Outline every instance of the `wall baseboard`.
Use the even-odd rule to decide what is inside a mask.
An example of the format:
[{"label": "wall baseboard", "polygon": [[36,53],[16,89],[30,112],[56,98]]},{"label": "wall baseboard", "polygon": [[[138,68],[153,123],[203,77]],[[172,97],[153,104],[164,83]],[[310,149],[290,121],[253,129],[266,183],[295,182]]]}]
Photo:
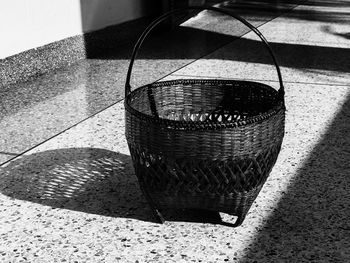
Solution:
[{"label": "wall baseboard", "polygon": [[29,50],[0,60],[0,88],[6,86],[20,82],[30,81],[39,76],[59,68],[68,66],[82,59],[93,58],[106,51],[128,43],[133,43],[152,19],[151,17],[145,17],[109,27],[100,30],[71,37],[45,45],[41,47]]}]

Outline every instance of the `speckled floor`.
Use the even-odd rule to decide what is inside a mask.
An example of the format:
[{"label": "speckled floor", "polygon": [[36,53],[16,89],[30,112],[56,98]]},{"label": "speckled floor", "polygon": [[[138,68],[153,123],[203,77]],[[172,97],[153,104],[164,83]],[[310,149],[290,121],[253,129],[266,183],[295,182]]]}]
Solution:
[{"label": "speckled floor", "polygon": [[[116,49],[107,49],[106,53],[93,54],[93,59],[84,59],[68,67],[59,69],[26,82],[9,85],[4,87],[0,85],[0,132],[0,164],[10,160],[35,146],[119,101],[123,98],[126,72],[132,49],[133,43],[123,45],[119,44]],[[151,37],[141,51],[135,65],[133,77],[133,83],[139,85],[157,80],[167,75],[230,42],[248,31],[246,27],[238,22],[216,14],[206,14],[205,17],[191,22],[191,26],[182,26],[164,35]],[[277,16],[282,12],[286,12],[298,2],[294,0],[293,4],[289,3],[281,4],[281,10],[276,10],[275,5],[270,5],[271,10],[264,9],[251,12],[256,9],[256,3],[242,9],[242,5],[237,2],[230,6],[229,2],[225,2],[228,8],[234,8],[256,26],[262,25]],[[218,0],[208,2],[218,3]]]},{"label": "speckled floor", "polygon": [[[202,215],[172,211],[165,212],[166,223],[161,225],[154,222],[147,204],[139,189],[124,136],[124,115],[123,102],[119,101],[90,117],[28,151],[0,168],[0,261],[7,262],[350,262],[350,176],[350,66],[347,62],[350,48],[350,1],[321,1],[313,0],[298,6],[291,13],[285,14],[258,27],[270,42],[279,59],[286,88],[286,135],[278,160],[270,176],[248,214],[242,226],[235,228],[220,224],[214,214]],[[252,32],[237,40],[171,74],[168,78],[206,77],[211,78],[244,78],[266,83],[277,88],[277,77]],[[83,93],[75,90],[61,102],[76,104],[76,114],[87,108],[77,101]],[[88,67],[91,72],[101,72],[110,68],[103,63],[103,70],[99,71],[99,60]],[[49,108],[50,98],[43,103],[40,98],[36,105],[43,110]],[[233,222],[235,218],[225,214],[220,214],[224,222]],[[6,159],[16,154],[14,145],[13,152],[0,153]],[[96,86],[104,79],[96,73]],[[63,77],[57,77],[57,83],[65,83]],[[115,85],[110,77],[106,86]],[[54,78],[50,77],[46,82],[49,86]],[[181,68],[175,59],[174,68]],[[53,127],[57,118],[52,114]],[[69,75],[69,68],[65,74],[74,78],[75,74]],[[118,74],[109,69],[111,75]],[[35,127],[40,132],[40,124]],[[35,108],[28,104],[28,109]]]}]

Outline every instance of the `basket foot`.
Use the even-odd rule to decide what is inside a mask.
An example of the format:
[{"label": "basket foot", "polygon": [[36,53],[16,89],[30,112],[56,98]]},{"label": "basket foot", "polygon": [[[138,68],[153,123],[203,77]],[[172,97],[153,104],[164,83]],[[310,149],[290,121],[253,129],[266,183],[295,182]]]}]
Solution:
[{"label": "basket foot", "polygon": [[165,222],[164,218],[158,209],[157,209],[149,195],[146,192],[146,198],[151,209],[152,214],[157,223],[163,224]]},{"label": "basket foot", "polygon": [[156,207],[146,188],[143,180],[139,180],[140,186],[140,188],[149,205],[151,209],[152,214],[157,223],[163,224],[165,222],[164,218],[160,212]]},{"label": "basket foot", "polygon": [[241,214],[240,216],[238,216],[235,222],[235,223],[226,222],[222,221],[221,224],[222,225],[232,227],[236,227],[240,226],[243,222],[245,218],[245,215],[242,216]]},{"label": "basket foot", "polygon": [[158,209],[154,208],[150,208],[152,209],[153,218],[154,217],[157,223],[163,224],[165,222],[164,218]]},{"label": "basket foot", "polygon": [[232,227],[236,227],[240,226],[243,222],[245,218],[245,216],[239,215],[237,219],[236,218],[236,222],[232,225]]}]

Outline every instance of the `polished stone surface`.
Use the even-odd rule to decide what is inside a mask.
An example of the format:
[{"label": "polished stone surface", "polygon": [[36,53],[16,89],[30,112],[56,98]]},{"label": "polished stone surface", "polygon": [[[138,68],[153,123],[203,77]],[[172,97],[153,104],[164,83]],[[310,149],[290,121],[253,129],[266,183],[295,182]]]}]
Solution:
[{"label": "polished stone surface", "polygon": [[[125,47],[124,50],[113,51],[102,58],[85,60],[70,66],[39,77],[35,80],[9,86],[0,93],[0,98],[2,102],[0,113],[1,117],[0,126],[1,133],[0,138],[0,151],[9,152],[22,152],[32,147],[122,99],[124,95],[123,89],[130,53],[130,47]],[[214,40],[205,40],[209,33],[191,32],[195,40],[184,41],[180,40],[182,44],[176,45],[175,41],[167,40],[173,48],[171,52],[160,48],[153,52],[148,52],[146,47],[135,64],[132,82],[133,86],[139,86],[154,81],[201,56],[214,48],[223,41],[230,39],[226,36],[219,36]],[[184,45],[192,45],[192,49],[183,49]],[[201,45],[201,48],[197,48],[198,44],[206,41],[207,45]],[[185,35],[190,33],[188,29],[184,29]],[[152,46],[160,47],[160,42]],[[144,52],[148,55],[143,56]]]},{"label": "polished stone surface", "polygon": [[[349,40],[340,47],[336,44],[332,45],[327,43],[328,46],[315,45],[315,43],[299,44],[284,42],[282,38],[281,42],[269,42],[279,62],[281,69],[284,81],[289,82],[312,83],[323,84],[350,85],[350,65],[347,60],[350,55],[350,49],[344,46],[350,46]],[[244,79],[273,81],[277,80],[277,74],[269,55],[253,34],[249,33],[244,37],[198,61],[195,62],[183,69],[178,70],[175,74],[181,77],[201,76],[204,78],[223,78]],[[264,31],[264,25],[261,30]],[[285,33],[292,33],[292,31]]]},{"label": "polished stone surface", "polygon": [[[317,1],[313,1],[313,5],[307,4],[298,6],[289,14],[277,18],[259,28],[270,44],[277,58],[283,74],[283,79],[287,82],[350,85],[350,64],[348,63],[350,40],[347,36],[349,29],[350,10],[349,6],[338,7],[330,3],[331,7],[323,5]],[[238,79],[273,80],[277,79],[275,68],[269,65],[273,63],[260,40],[254,33],[250,32],[238,40],[192,64],[187,67],[176,72],[179,77],[199,76],[213,78],[231,78]],[[334,22],[330,19],[324,19],[318,12],[328,12],[329,16],[337,14],[341,11],[342,19],[336,17]]]},{"label": "polished stone surface", "polygon": [[[166,224],[160,225],[154,222],[148,205],[139,188],[132,165],[124,134],[124,110],[122,100],[59,134],[8,163],[0,167],[0,259],[6,262],[53,262],[57,261],[82,262],[344,262],[350,262],[349,207],[350,183],[349,179],[350,147],[350,87],[346,81],[346,75],[349,71],[346,65],[341,67],[337,60],[343,61],[340,55],[332,59],[328,55],[328,69],[318,68],[316,63],[307,63],[302,51],[295,59],[303,60],[306,68],[296,66],[300,61],[294,62],[294,67],[287,67],[288,57],[284,58],[283,72],[286,79],[286,131],[283,145],[276,164],[242,226],[235,228],[220,224],[216,214],[200,214],[181,211],[165,211]],[[201,77],[202,71],[208,74],[221,72],[221,77],[227,78],[234,74],[230,61],[209,60],[205,57],[184,68],[187,77]],[[275,73],[267,64],[259,65],[256,60],[261,55],[255,49],[242,45],[241,51],[255,62],[249,78],[276,86]],[[278,20],[285,29],[285,15],[260,27],[267,39],[275,38],[274,43],[311,46],[311,41],[318,41],[317,47],[322,47],[322,40],[302,38],[300,43],[294,38],[277,38],[271,28],[278,28]],[[215,53],[241,55],[236,49],[236,41]],[[315,21],[311,19],[303,22],[310,36],[316,36],[318,26],[311,26]],[[76,112],[88,110],[90,105],[73,101],[72,105],[76,104]],[[313,5],[303,5],[312,11],[316,4],[333,5],[333,1],[315,1]],[[325,36],[325,47],[334,49],[336,40]],[[242,68],[236,68],[240,74],[249,69],[247,61],[242,59]],[[195,64],[206,66],[215,62],[210,71],[199,67],[189,70]],[[221,218],[226,222],[233,222],[235,217],[220,213]],[[33,100],[39,98],[37,105],[41,102],[40,95],[36,95],[33,87],[31,91]],[[338,46],[346,56],[346,41]],[[101,72],[107,71],[107,67],[97,66],[100,60],[96,60],[95,68],[100,68]],[[177,78],[181,75],[176,72],[166,78]],[[64,92],[71,92],[77,98],[83,89],[75,94],[73,89]],[[142,65],[146,61],[141,61],[139,74],[143,74]],[[329,22],[331,27],[337,27],[337,22]],[[250,34],[241,43],[248,43]],[[296,16],[289,15],[292,24]],[[326,79],[325,72],[331,76]]]},{"label": "polished stone surface", "polygon": [[[49,262],[59,259],[84,261],[151,262],[161,261],[174,262],[222,262],[226,260],[235,262],[272,262],[280,260],[291,260],[297,262],[314,259],[321,262],[331,258],[335,261],[346,262],[350,255],[347,250],[350,240],[347,234],[349,227],[347,206],[349,187],[347,172],[349,138],[347,134],[349,127],[349,88],[342,86],[329,86],[289,84],[286,89],[286,135],[279,158],[269,178],[241,227],[234,228],[220,224],[212,214],[201,215],[178,211],[165,211],[166,224],[160,225],[154,222],[147,204],[138,187],[124,135],[124,114],[122,101],[61,134],[2,167],[0,178],[2,183],[0,190],[2,237],[3,257]],[[224,222],[234,222],[234,217],[220,213]]]},{"label": "polished stone surface", "polygon": [[[22,153],[59,133],[123,99],[124,93],[123,88],[132,48],[131,44],[119,43],[114,47],[110,42],[108,47],[104,41],[103,53],[95,52],[88,54],[89,58],[40,76],[30,81],[5,86],[1,87],[0,98],[1,103],[0,110],[0,152]],[[132,78],[132,86],[137,87],[157,80],[181,68],[227,44],[248,31],[246,27],[236,20],[212,12],[203,12],[196,17],[185,23],[180,27],[167,34],[154,34],[146,41],[139,54],[135,63]],[[240,13],[256,26],[263,24],[280,14],[274,10],[270,11],[265,10],[246,14],[241,9]],[[5,157],[0,163],[9,158]],[[70,46],[74,49],[74,45]]]}]

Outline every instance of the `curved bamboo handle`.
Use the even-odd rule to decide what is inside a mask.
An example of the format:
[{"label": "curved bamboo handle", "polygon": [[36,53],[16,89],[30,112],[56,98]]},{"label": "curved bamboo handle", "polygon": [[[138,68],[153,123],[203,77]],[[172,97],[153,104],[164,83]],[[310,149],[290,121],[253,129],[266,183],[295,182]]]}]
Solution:
[{"label": "curved bamboo handle", "polygon": [[279,81],[280,87],[279,92],[282,97],[284,96],[284,88],[280,69],[276,59],[272,50],[269,44],[265,38],[258,29],[244,19],[238,15],[223,9],[218,8],[209,6],[193,6],[185,8],[173,10],[164,14],[151,23],[144,31],[139,38],[134,47],[129,66],[126,79],[125,90],[125,98],[131,91],[130,80],[133,66],[135,59],[144,40],[155,27],[167,18],[175,14],[184,12],[190,10],[200,10],[198,11],[209,10],[214,11],[225,14],[232,17],[236,19],[245,25],[253,31],[261,40],[265,45],[268,51],[271,56],[276,69]]}]

